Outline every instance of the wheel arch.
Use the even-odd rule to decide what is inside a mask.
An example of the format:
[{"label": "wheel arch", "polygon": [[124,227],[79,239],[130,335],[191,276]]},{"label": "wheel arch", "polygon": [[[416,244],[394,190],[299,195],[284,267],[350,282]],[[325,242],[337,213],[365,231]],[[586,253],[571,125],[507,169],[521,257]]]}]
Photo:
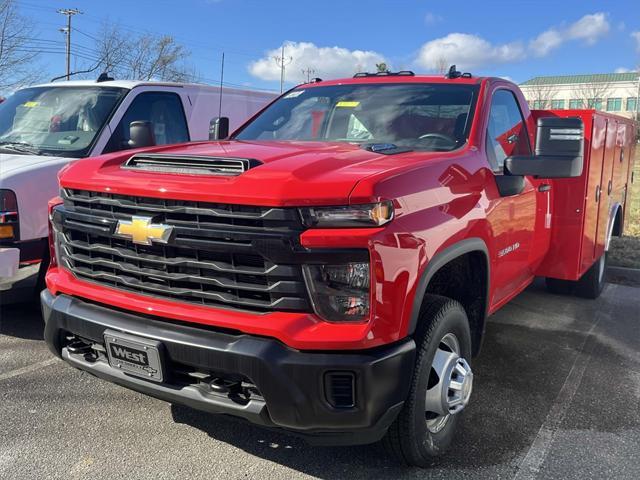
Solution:
[{"label": "wheel arch", "polygon": [[419,316],[426,293],[442,293],[438,291],[433,292],[430,288],[434,286],[434,280],[439,272],[444,273],[451,266],[462,259],[469,259],[474,258],[481,259],[483,265],[482,280],[483,284],[479,287],[480,300],[482,305],[477,314],[473,315],[468,309],[469,305],[462,302],[468,315],[472,332],[472,344],[474,356],[478,354],[481,346],[489,304],[490,280],[490,272],[489,251],[484,241],[479,238],[467,238],[446,248],[434,255],[425,268],[420,277],[413,302],[409,326],[408,334],[413,336],[418,325]]},{"label": "wheel arch", "polygon": [[612,207],[610,211],[609,221],[608,222],[607,235],[605,243],[605,251],[609,251],[611,239],[614,236],[622,236],[624,224],[623,226],[624,219],[623,210],[621,203],[616,202]]}]

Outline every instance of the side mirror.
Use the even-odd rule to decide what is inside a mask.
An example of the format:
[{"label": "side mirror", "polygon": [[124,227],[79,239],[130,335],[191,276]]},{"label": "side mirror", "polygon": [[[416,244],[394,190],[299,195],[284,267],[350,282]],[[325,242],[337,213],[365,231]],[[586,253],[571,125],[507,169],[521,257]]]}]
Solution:
[{"label": "side mirror", "polygon": [[535,151],[535,156],[516,156],[508,157],[505,161],[505,172],[511,175],[529,175],[541,178],[562,178],[577,177],[582,175],[584,150],[584,126],[582,120],[576,117],[567,118],[551,117],[542,117],[537,120],[537,129]]},{"label": "side mirror", "polygon": [[156,145],[155,135],[152,122],[146,121],[134,121],[130,123],[130,139],[127,144],[131,148],[142,148]]},{"label": "side mirror", "polygon": [[229,117],[217,117],[210,120],[209,133],[209,140],[221,140],[227,138],[229,135]]}]

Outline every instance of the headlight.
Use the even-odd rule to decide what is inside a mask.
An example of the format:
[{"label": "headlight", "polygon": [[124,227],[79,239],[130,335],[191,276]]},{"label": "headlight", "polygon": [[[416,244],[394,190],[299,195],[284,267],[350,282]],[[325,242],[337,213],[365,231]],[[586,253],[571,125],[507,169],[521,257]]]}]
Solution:
[{"label": "headlight", "polygon": [[311,207],[301,208],[300,211],[304,224],[308,227],[325,228],[346,228],[375,227],[384,225],[393,219],[394,212],[392,202],[386,201],[372,204],[356,205],[329,207]]},{"label": "headlight", "polygon": [[369,263],[350,263],[341,265],[304,265],[305,278],[315,312],[325,320],[338,322],[351,321],[363,321],[368,318],[370,309],[370,270]]},{"label": "headlight", "polygon": [[48,202],[49,222],[49,244],[50,262],[50,266],[55,267],[53,266],[61,265],[60,260],[59,253],[58,237],[60,234],[55,224],[54,213],[55,206],[62,205],[63,201],[60,197],[56,197]]},{"label": "headlight", "polygon": [[18,239],[18,208],[16,195],[12,190],[0,189],[0,239]]}]

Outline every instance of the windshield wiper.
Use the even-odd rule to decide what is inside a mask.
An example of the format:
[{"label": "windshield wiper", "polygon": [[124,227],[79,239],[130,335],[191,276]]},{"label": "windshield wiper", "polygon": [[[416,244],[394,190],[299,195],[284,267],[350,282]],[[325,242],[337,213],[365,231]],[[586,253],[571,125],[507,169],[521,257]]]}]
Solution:
[{"label": "windshield wiper", "polygon": [[4,141],[0,141],[0,149],[4,149],[9,150],[20,153],[27,153],[36,155],[40,155],[42,152],[38,148],[31,144],[26,142]]}]

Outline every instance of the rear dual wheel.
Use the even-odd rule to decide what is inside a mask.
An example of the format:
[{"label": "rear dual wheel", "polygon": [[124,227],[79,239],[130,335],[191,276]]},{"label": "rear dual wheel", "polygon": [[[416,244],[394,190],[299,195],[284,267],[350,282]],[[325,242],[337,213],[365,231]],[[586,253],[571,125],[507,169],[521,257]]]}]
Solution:
[{"label": "rear dual wheel", "polygon": [[471,338],[468,320],[463,307],[456,301],[441,296],[429,295],[425,297],[423,310],[420,315],[418,331],[415,338],[417,346],[417,358],[409,396],[401,412],[383,440],[384,447],[403,463],[413,466],[425,467],[432,463],[432,458],[445,452],[451,443],[462,411],[469,402],[473,383],[473,374],[467,360],[471,355]]}]

